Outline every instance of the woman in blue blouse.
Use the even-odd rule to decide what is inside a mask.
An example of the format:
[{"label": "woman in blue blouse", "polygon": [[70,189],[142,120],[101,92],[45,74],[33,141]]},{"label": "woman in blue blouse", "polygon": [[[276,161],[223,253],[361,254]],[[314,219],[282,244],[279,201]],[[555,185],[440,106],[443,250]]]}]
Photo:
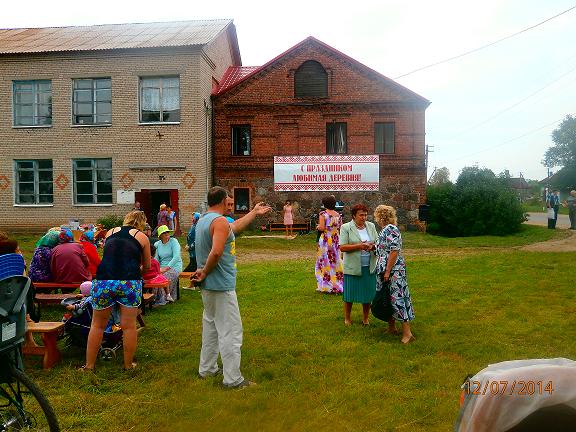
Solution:
[{"label": "woman in blue blouse", "polygon": [[172,232],[166,225],[162,225],[157,229],[158,236],[160,240],[155,243],[156,251],[154,258],[158,260],[160,264],[160,271],[170,282],[169,291],[165,296],[164,291],[159,290],[157,297],[156,305],[163,305],[167,302],[173,302],[177,294],[177,289],[178,279],[183,267],[181,255],[181,248],[179,243],[176,239],[171,237]]}]

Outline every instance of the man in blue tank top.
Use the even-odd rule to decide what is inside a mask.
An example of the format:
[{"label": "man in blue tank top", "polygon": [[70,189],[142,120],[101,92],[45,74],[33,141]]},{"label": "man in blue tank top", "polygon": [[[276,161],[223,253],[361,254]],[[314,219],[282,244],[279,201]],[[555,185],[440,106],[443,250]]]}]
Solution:
[{"label": "man in blue tank top", "polygon": [[[241,351],[243,332],[242,323],[235,290],[236,282],[235,234],[245,229],[257,216],[267,213],[271,208],[259,202],[248,214],[230,224],[223,215],[226,211],[229,195],[227,189],[217,186],[210,189],[207,196],[208,210],[198,221],[196,229],[196,255],[198,267],[193,280],[200,284],[204,309],[203,318],[202,345],[199,368],[199,378],[223,374],[223,385],[229,388],[243,388],[254,384],[243,377],[240,371]],[[217,366],[218,353],[222,360],[222,370]]]}]

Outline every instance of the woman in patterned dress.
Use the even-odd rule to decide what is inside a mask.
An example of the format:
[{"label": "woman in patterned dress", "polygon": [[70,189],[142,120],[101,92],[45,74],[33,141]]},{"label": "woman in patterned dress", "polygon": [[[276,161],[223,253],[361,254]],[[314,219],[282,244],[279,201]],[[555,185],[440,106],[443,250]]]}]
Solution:
[{"label": "woman in patterned dress", "polygon": [[388,322],[389,326],[388,332],[392,334],[398,334],[394,321],[400,321],[402,325],[402,334],[401,343],[407,344],[415,340],[410,327],[410,323],[414,318],[412,303],[406,275],[406,265],[403,257],[400,252],[402,248],[402,240],[400,232],[397,226],[397,218],[395,208],[379,204],[374,213],[374,219],[382,228],[376,243],[377,262],[376,271],[378,275],[377,280],[377,291],[383,289],[385,283],[390,282],[390,293],[393,310],[393,316]]},{"label": "woman in patterned dress", "polygon": [[315,271],[317,282],[317,287],[316,291],[328,294],[341,294],[343,290],[343,266],[341,258],[340,250],[339,229],[342,224],[340,214],[335,210],[336,198],[332,195],[323,198],[322,202],[326,210],[320,212],[318,230],[321,234],[318,241],[316,266]]}]

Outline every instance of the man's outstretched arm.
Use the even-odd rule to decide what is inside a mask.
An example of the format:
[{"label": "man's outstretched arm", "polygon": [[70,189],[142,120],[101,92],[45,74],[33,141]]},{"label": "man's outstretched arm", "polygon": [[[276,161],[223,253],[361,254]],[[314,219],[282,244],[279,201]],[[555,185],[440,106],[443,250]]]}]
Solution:
[{"label": "man's outstretched arm", "polygon": [[259,215],[263,215],[271,210],[271,207],[261,202],[256,204],[250,212],[241,218],[238,219],[231,223],[230,226],[235,234],[240,232],[247,228],[252,221]]}]

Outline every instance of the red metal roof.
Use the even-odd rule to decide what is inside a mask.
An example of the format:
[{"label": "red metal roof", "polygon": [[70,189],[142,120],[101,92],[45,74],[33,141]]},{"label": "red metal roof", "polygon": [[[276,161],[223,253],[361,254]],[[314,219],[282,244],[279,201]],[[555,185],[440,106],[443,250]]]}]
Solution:
[{"label": "red metal roof", "polygon": [[38,53],[43,52],[76,51],[143,48],[206,45],[234,21],[227,19],[219,20],[202,20],[171,22],[112,24],[89,26],[11,29],[0,29],[0,54]]},{"label": "red metal roof", "polygon": [[225,92],[229,88],[235,85],[249,75],[255,72],[261,68],[260,66],[230,66],[225,73],[218,87],[212,94],[215,95]]}]

